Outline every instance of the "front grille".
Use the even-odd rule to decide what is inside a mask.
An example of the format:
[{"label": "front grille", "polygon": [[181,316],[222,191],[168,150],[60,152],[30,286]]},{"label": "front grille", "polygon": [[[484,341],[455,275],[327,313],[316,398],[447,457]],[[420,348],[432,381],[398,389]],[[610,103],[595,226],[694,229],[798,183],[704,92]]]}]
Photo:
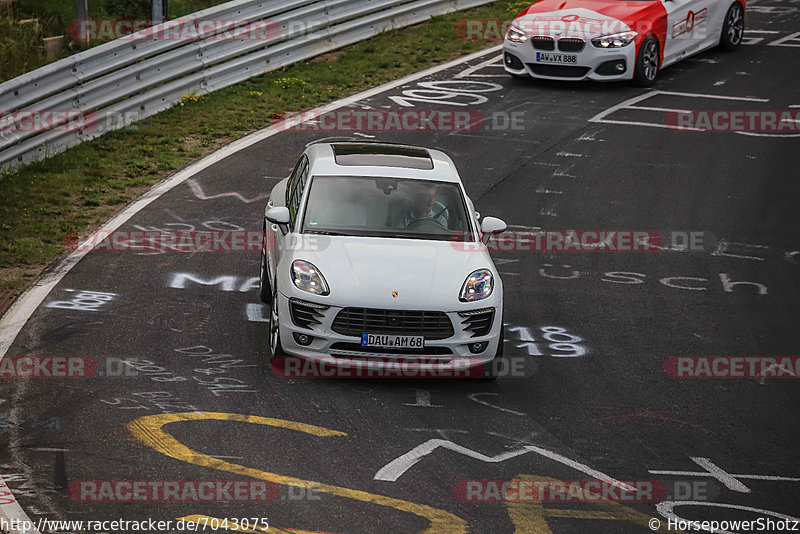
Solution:
[{"label": "front grille", "polygon": [[553,38],[548,36],[534,36],[530,39],[534,49],[539,50],[550,51],[555,50],[555,42]]},{"label": "front grille", "polygon": [[292,298],[289,303],[291,316],[293,324],[301,328],[310,329],[311,324],[323,324],[319,319],[324,317],[320,310],[329,308],[324,306],[313,303],[308,303],[299,299]]},{"label": "front grille", "polygon": [[464,329],[472,332],[471,338],[487,335],[491,329],[494,315],[494,309],[478,310],[476,312],[462,313],[458,314],[465,318],[461,323]]},{"label": "front grille", "polygon": [[330,346],[330,350],[336,350],[377,354],[420,355],[430,356],[439,355],[452,355],[452,350],[446,347],[403,348],[387,347],[389,348],[379,347],[367,347],[356,343],[336,342]]},{"label": "front grille", "polygon": [[578,38],[563,38],[558,41],[558,47],[560,51],[567,52],[581,52],[585,45],[585,40]]},{"label": "front grille", "polygon": [[454,336],[454,331],[451,321],[445,313],[436,311],[418,311],[362,308],[349,307],[341,310],[334,319],[331,329],[335,332],[343,335],[360,337],[364,333],[387,335],[420,335],[429,340],[437,340],[444,339]]},{"label": "front grille", "polygon": [[575,66],[540,64],[527,64],[534,74],[545,76],[569,78],[579,78],[584,76],[589,71],[589,67]]}]

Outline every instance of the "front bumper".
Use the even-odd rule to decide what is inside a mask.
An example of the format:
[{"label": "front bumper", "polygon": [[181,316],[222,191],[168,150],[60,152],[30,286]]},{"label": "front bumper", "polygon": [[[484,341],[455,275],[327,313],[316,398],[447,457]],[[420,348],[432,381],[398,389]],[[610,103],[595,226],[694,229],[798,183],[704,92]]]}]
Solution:
[{"label": "front bumper", "polygon": [[[473,376],[469,371],[483,368],[485,364],[492,361],[497,351],[502,327],[502,296],[496,293],[483,301],[464,306],[469,310],[495,308],[491,326],[486,334],[473,337],[473,333],[464,323],[466,318],[460,315],[464,310],[444,312],[452,324],[453,334],[445,339],[426,339],[425,348],[419,351],[401,353],[374,347],[362,347],[360,335],[345,335],[335,332],[332,328],[334,320],[343,308],[326,303],[327,309],[314,309],[314,322],[298,326],[290,307],[290,298],[298,298],[279,293],[278,302],[280,321],[280,337],[283,350],[289,355],[321,365],[335,366],[339,368],[377,368],[402,365],[404,370],[430,371],[432,376],[438,371],[461,371],[463,376]],[[469,349],[474,343],[486,343],[485,349],[477,353]],[[309,336],[314,338],[306,344],[299,343],[297,336]],[[311,296],[306,296],[302,301],[321,304]]]},{"label": "front bumper", "polygon": [[[532,39],[520,44],[505,40],[503,47],[504,68],[508,73],[518,76],[529,76],[542,79],[576,81],[584,80],[607,81],[628,80],[633,78],[636,55],[636,43],[631,43],[624,47],[613,49],[602,49],[596,47],[587,41],[583,49],[579,52],[544,51],[534,49]],[[577,62],[568,64],[552,63],[542,60],[541,54],[567,54],[577,56]],[[624,70],[620,71],[615,67],[619,64],[624,65]]]}]

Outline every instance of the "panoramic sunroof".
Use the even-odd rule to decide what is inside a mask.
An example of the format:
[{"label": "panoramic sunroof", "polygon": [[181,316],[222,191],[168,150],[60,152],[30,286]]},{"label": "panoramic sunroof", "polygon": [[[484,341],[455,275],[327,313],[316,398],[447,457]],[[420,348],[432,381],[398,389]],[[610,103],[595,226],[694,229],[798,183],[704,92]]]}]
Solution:
[{"label": "panoramic sunroof", "polygon": [[433,162],[427,150],[418,148],[394,145],[368,144],[334,144],[333,148],[336,164],[344,166],[386,166],[428,170],[433,170]]}]

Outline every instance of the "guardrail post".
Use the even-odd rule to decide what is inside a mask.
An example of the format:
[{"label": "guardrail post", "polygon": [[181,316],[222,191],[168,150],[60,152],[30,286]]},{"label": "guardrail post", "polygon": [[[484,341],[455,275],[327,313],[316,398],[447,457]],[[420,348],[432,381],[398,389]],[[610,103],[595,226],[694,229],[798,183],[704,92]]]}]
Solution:
[{"label": "guardrail post", "polygon": [[88,9],[87,0],[74,0],[74,17],[76,21],[84,21],[88,19]]},{"label": "guardrail post", "polygon": [[168,16],[168,0],[152,0],[152,16],[153,24],[158,24],[164,21]]}]

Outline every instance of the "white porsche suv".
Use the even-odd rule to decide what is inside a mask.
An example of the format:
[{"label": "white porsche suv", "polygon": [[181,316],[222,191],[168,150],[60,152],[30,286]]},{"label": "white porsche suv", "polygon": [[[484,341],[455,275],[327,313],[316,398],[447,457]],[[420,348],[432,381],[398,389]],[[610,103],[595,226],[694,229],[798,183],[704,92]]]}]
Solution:
[{"label": "white porsche suv", "polygon": [[307,147],[290,176],[273,187],[264,215],[265,236],[260,269],[260,299],[271,304],[269,360],[287,356],[341,368],[402,365],[418,370],[483,368],[482,375],[492,377],[492,361],[503,354],[503,285],[484,244],[490,235],[506,229],[504,221],[486,216],[481,224],[451,159],[441,151],[412,146],[365,142],[318,142]]}]

